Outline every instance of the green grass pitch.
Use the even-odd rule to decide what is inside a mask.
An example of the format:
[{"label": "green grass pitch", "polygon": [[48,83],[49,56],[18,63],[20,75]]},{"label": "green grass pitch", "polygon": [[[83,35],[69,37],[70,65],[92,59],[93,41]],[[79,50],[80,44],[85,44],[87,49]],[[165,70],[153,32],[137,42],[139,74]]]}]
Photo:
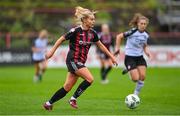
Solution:
[{"label": "green grass pitch", "polygon": [[180,68],[148,68],[147,72],[147,76],[144,87],[140,95],[141,102],[138,108],[132,110],[127,108],[124,103],[124,100],[127,95],[133,92],[135,84],[131,82],[127,75],[123,76],[120,69],[114,68],[108,76],[110,81],[110,83],[106,85],[102,85],[100,82],[99,69],[97,68],[91,68],[90,70],[94,76],[95,80],[92,86],[85,91],[78,99],[78,103],[79,109],[72,109],[67,102],[75,90],[82,79],[80,79],[71,91],[61,100],[55,103],[53,111],[49,112],[43,109],[42,104],[52,96],[63,84],[65,80],[67,71],[65,68],[47,69],[47,71],[43,77],[43,82],[35,84],[32,81],[34,70],[32,66],[15,67],[0,67],[0,115],[45,115],[43,114],[50,115],[89,115],[140,115],[176,115],[180,115]]}]

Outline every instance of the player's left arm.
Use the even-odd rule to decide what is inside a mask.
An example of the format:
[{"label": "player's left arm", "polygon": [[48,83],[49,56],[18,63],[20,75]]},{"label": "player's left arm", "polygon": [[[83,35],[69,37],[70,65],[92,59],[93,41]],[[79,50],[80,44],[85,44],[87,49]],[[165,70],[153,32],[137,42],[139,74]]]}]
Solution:
[{"label": "player's left arm", "polygon": [[113,64],[117,65],[118,64],[115,59],[115,58],[108,50],[101,42],[100,40],[96,42],[96,44],[98,47],[99,48],[110,57],[113,63]]},{"label": "player's left arm", "polygon": [[144,52],[146,55],[146,57],[147,55],[150,60],[152,57],[151,53],[147,44],[144,44],[143,50],[144,48]]}]

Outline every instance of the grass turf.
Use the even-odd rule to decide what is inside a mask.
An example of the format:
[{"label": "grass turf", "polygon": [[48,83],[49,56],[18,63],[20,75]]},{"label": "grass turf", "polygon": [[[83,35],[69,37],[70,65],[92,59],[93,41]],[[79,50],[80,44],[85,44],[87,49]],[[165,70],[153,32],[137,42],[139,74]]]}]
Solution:
[{"label": "grass turf", "polygon": [[65,115],[125,115],[123,114],[130,115],[165,115],[163,114],[170,115],[180,114],[180,73],[179,68],[148,68],[147,72],[147,76],[144,87],[140,95],[141,102],[139,107],[133,110],[127,108],[124,103],[124,100],[127,95],[133,92],[135,84],[131,82],[127,75],[123,76],[120,69],[113,69],[108,76],[110,81],[110,83],[106,85],[102,85],[100,82],[99,69],[97,68],[91,68],[90,70],[94,76],[95,80],[92,86],[86,90],[78,100],[79,109],[77,110],[71,108],[67,101],[68,101],[82,79],[80,79],[71,91],[61,100],[55,103],[53,111],[50,112],[46,111],[42,108],[42,104],[52,96],[63,84],[65,80],[67,71],[65,68],[53,69],[48,69],[43,78],[42,83],[33,83],[32,80],[34,70],[32,66],[24,66],[22,67],[0,67],[0,115],[6,115],[4,114],[13,115],[41,115],[45,114],[52,115],[56,114]]}]

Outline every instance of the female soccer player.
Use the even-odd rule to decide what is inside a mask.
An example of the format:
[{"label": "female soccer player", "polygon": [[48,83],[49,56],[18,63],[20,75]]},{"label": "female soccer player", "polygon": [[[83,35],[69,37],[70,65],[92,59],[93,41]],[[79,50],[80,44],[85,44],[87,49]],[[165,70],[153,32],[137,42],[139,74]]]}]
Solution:
[{"label": "female soccer player", "polygon": [[84,80],[79,86],[72,96],[69,101],[69,104],[74,108],[78,108],[77,104],[76,103],[77,98],[91,85],[93,81],[94,80],[92,75],[88,69],[85,65],[85,64],[90,46],[94,43],[103,51],[109,56],[113,63],[117,65],[117,63],[114,57],[99,40],[97,35],[95,31],[92,28],[95,22],[95,15],[94,17],[95,12],[81,7],[76,7],[76,9],[75,16],[78,22],[79,20],[81,24],[75,28],[72,28],[69,32],[62,36],[57,40],[55,44],[49,52],[47,52],[46,57],[47,59],[51,58],[54,53],[58,47],[62,44],[63,41],[68,40],[69,40],[69,51],[66,59],[66,63],[68,70],[68,72],[66,80],[62,88],[59,89],[51,98],[51,99],[44,104],[44,108],[47,110],[52,110],[52,107],[55,102],[61,99],[70,91],[77,81],[78,77],[82,77]]},{"label": "female soccer player", "polygon": [[42,76],[45,71],[47,66],[46,64],[45,57],[45,53],[47,48],[48,40],[48,34],[47,30],[41,30],[39,34],[39,37],[36,39],[32,48],[33,53],[32,58],[35,64],[35,71],[34,80],[33,78],[34,82],[38,82],[42,80]]},{"label": "female soccer player", "polygon": [[[109,60],[109,56],[107,55],[98,48],[97,47],[97,52],[100,62],[101,66],[101,70],[100,75],[101,73],[101,83],[103,84],[107,84],[109,82],[107,78],[107,74],[109,73],[112,68],[112,64],[113,65],[110,59]],[[110,33],[109,26],[106,24],[102,24],[101,29],[101,33],[100,31],[99,36],[100,40],[106,48],[110,51],[110,47],[114,47],[112,34]]]},{"label": "female soccer player", "polygon": [[126,32],[118,34],[117,36],[116,43],[116,51],[120,51],[119,48],[121,43],[121,39],[124,38],[128,41],[126,41],[125,52],[125,61],[124,61],[126,68],[127,71],[129,71],[131,79],[135,82],[137,83],[136,87],[134,91],[134,94],[138,95],[141,89],[144,85],[144,82],[146,73],[146,69],[147,65],[145,60],[143,57],[143,52],[150,58],[152,57],[148,48],[147,41],[149,37],[149,35],[146,31],[146,28],[149,22],[149,19],[142,15],[138,13],[136,14],[135,14],[133,18],[130,22],[129,25],[133,28]]}]

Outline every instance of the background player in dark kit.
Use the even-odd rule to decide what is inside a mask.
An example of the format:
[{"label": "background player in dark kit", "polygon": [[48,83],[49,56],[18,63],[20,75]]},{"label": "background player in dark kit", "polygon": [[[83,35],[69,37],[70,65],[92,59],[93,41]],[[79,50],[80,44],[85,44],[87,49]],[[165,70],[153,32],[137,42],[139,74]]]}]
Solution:
[{"label": "background player in dark kit", "polygon": [[[109,60],[109,56],[107,55],[102,51],[98,48],[97,47],[97,51],[98,57],[100,61],[101,70],[100,68],[101,82],[102,84],[106,84],[110,81],[107,78],[108,73],[109,73],[112,68],[112,64],[113,65],[110,59]],[[114,51],[114,42],[112,34],[110,33],[110,29],[108,24],[102,24],[101,27],[101,31],[98,35],[100,39],[100,40],[108,50],[112,52],[113,49]]]}]

